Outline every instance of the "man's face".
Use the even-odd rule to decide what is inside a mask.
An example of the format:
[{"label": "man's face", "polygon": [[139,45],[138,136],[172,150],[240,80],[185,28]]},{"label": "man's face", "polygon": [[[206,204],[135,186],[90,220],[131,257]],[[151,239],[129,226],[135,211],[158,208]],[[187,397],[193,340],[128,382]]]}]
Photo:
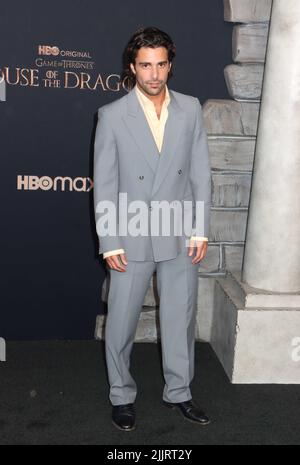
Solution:
[{"label": "man's face", "polygon": [[155,96],[160,94],[163,90],[167,81],[169,72],[171,68],[171,65],[168,60],[168,50],[164,47],[151,48],[149,47],[141,47],[138,51],[134,65],[132,62],[130,65],[132,71],[136,77],[137,84],[144,92],[150,96]]}]

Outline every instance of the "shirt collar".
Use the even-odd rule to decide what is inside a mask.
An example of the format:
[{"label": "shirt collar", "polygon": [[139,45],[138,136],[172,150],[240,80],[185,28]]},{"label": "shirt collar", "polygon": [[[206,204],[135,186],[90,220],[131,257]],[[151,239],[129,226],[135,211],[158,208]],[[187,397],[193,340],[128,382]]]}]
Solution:
[{"label": "shirt collar", "polygon": [[[140,101],[146,106],[151,106],[151,109],[154,105],[153,102],[142,92],[140,90],[137,85],[136,83],[135,85],[135,89],[137,96],[138,96]],[[165,99],[163,103],[164,104],[167,106],[169,105],[170,101],[170,96],[169,91],[167,85],[164,87],[166,88]]]}]

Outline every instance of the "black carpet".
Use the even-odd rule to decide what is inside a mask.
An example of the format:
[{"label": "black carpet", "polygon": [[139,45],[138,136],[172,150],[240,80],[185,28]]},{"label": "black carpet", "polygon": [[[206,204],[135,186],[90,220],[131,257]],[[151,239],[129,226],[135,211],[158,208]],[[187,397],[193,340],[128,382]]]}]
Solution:
[{"label": "black carpet", "polygon": [[0,444],[5,445],[56,445],[163,445],[230,444],[300,444],[300,386],[290,385],[231,385],[209,344],[196,343],[196,355],[195,376],[191,387],[194,400],[205,410],[212,420],[210,425],[203,427],[185,421],[177,411],[171,411],[161,405],[163,386],[160,345],[145,343],[135,343],[132,351],[131,370],[138,386],[138,393],[136,401],[137,429],[131,432],[118,431],[111,423],[111,405],[108,398],[108,386],[104,355],[104,343],[96,341],[45,341],[41,342],[7,342],[7,362],[0,362]]}]

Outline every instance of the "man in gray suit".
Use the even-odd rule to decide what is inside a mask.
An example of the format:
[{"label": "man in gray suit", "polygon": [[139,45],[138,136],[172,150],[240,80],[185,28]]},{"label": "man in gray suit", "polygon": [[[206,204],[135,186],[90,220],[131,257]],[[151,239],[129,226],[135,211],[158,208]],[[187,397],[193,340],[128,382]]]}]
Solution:
[{"label": "man in gray suit", "polygon": [[[167,82],[171,75],[172,62],[175,56],[175,47],[169,35],[156,28],[145,28],[137,31],[128,42],[124,55],[125,71],[132,88],[127,95],[99,109],[95,141],[94,172],[94,201],[97,230],[100,246],[99,252],[105,258],[110,278],[110,285],[108,297],[108,311],[105,330],[105,347],[110,389],[110,400],[113,406],[112,419],[115,426],[124,431],[135,429],[135,412],[134,403],[137,392],[136,384],[130,373],[130,356],[140,313],[152,275],[156,270],[159,301],[159,312],[164,378],[163,405],[180,411],[185,418],[199,425],[209,424],[209,419],[193,401],[189,387],[194,375],[194,352],[199,262],[205,257],[208,243],[211,194],[211,174],[206,132],[203,125],[202,109],[198,99],[168,89]],[[137,205],[140,209],[140,215],[136,214]]]}]

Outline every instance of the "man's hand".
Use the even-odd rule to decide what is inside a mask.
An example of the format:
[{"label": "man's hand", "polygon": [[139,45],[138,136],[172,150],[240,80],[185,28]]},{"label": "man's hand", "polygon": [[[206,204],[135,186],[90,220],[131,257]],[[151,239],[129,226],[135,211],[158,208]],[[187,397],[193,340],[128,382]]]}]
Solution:
[{"label": "man's hand", "polygon": [[122,254],[113,255],[108,257],[105,259],[107,264],[110,268],[121,272],[125,272],[126,271],[126,267],[123,265],[127,265],[127,263],[128,263],[126,259],[125,254],[122,253]]},{"label": "man's hand", "polygon": [[191,239],[189,244],[190,244],[188,248],[188,256],[192,256],[194,252],[195,254],[192,260],[192,264],[195,264],[200,262],[205,256],[207,251],[208,245],[208,241],[204,241],[194,240]]}]

